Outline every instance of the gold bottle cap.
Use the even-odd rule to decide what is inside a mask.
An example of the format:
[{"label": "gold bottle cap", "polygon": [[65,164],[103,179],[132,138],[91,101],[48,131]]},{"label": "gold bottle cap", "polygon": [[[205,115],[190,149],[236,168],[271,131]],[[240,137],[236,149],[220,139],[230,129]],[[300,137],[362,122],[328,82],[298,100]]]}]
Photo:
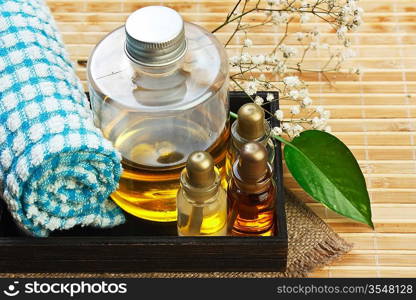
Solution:
[{"label": "gold bottle cap", "polygon": [[237,169],[239,176],[243,182],[248,183],[253,183],[260,182],[266,176],[269,171],[268,158],[268,154],[266,148],[262,144],[255,142],[251,142],[243,145],[241,150],[240,155],[238,160]]},{"label": "gold bottle cap", "polygon": [[237,133],[243,138],[248,141],[255,140],[264,136],[265,134],[265,117],[264,110],[258,105],[254,103],[249,103],[240,107],[238,111],[238,116],[237,123],[238,121],[237,129]]},{"label": "gold bottle cap", "polygon": [[186,168],[187,176],[187,180],[190,185],[194,187],[201,188],[209,187],[213,185],[216,179],[216,175],[212,156],[207,152],[202,151],[198,151],[190,154],[188,158]]}]

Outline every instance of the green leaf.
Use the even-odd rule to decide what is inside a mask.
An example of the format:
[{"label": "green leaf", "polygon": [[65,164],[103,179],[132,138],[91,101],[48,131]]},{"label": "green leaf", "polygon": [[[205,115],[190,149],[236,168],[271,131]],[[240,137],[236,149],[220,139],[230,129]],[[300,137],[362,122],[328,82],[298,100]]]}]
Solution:
[{"label": "green leaf", "polygon": [[360,168],[355,158],[347,146],[334,136],[328,133],[316,130],[309,130],[304,132],[285,145],[284,150],[285,160],[288,168],[301,187],[313,198],[339,214],[369,225],[374,229],[374,226],[371,219],[371,210],[370,201],[364,177]]}]

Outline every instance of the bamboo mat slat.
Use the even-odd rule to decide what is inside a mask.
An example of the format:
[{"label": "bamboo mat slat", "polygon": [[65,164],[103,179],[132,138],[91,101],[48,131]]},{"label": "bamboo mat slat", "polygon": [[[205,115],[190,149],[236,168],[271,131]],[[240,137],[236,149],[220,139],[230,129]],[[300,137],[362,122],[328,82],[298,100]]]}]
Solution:
[{"label": "bamboo mat slat", "polygon": [[[348,145],[357,158],[366,178],[371,198],[376,231],[372,231],[365,226],[349,220],[334,213],[309,198],[285,169],[285,184],[296,194],[302,197],[310,208],[322,218],[343,237],[354,244],[354,249],[341,260],[310,275],[317,277],[416,277],[416,269],[416,6],[414,0],[360,0],[361,6],[365,9],[364,24],[358,32],[351,34],[352,47],[358,55],[344,65],[345,69],[359,65],[364,73],[357,77],[346,74],[331,75],[330,79],[336,83],[332,86],[315,74],[305,72],[301,77],[308,82],[311,94],[315,102],[331,110],[331,125],[335,134]],[[86,88],[85,61],[95,44],[108,32],[123,24],[130,12],[145,5],[164,4],[180,11],[186,20],[194,22],[211,29],[219,25],[234,2],[230,0],[200,0],[196,1],[174,0],[164,1],[136,0],[47,0],[57,22],[79,76]],[[256,43],[252,53],[262,53],[272,49],[275,31],[272,27],[256,28],[256,34],[250,37]],[[297,31],[301,28],[318,28],[321,33],[321,42],[332,44],[334,40],[333,30],[321,23],[300,24],[295,19],[290,30]],[[325,60],[318,51],[309,56],[305,63],[313,67]],[[217,35],[224,42],[233,28],[226,28]],[[239,49],[234,41],[228,51],[231,56]],[[250,22],[261,20],[261,15],[254,15]],[[290,104],[282,101],[283,110],[287,110]]]}]

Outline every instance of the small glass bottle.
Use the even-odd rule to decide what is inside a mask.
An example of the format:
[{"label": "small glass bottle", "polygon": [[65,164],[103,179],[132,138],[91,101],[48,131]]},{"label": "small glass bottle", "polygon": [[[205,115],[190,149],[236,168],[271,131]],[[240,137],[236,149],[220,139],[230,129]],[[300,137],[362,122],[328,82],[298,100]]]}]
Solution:
[{"label": "small glass bottle", "polygon": [[258,105],[254,103],[247,103],[238,109],[238,119],[232,124],[231,131],[231,139],[227,155],[226,167],[228,180],[231,176],[231,169],[243,145],[249,142],[258,142],[265,146],[268,153],[268,161],[273,166],[275,155],[275,147],[271,135],[271,130],[269,125],[265,118],[264,110]]},{"label": "small glass bottle", "polygon": [[179,186],[180,174],[190,153],[201,150],[209,152],[212,156],[217,167],[225,174],[225,165],[229,136],[228,63],[223,45],[209,32],[197,25],[183,21],[182,17],[174,10],[161,6],[146,6],[129,15],[125,25],[108,34],[94,49],[88,61],[88,82],[95,123],[102,131],[105,137],[111,141],[122,156],[123,173],[119,183],[119,187],[111,196],[116,203],[126,211],[138,217],[152,221],[167,222],[176,220],[176,196]]},{"label": "small glass bottle", "polygon": [[186,166],[182,172],[180,181],[181,187],[178,192],[177,197],[178,221],[177,220],[178,235],[183,236],[222,236],[227,234],[227,195],[220,183],[221,179],[218,169],[214,165],[212,157],[209,153],[200,151],[191,154],[188,159]]},{"label": "small glass bottle", "polygon": [[275,205],[276,189],[273,177],[273,171],[268,159],[266,148],[261,143],[252,142],[244,145],[241,150],[239,156],[233,166],[232,173],[232,178],[228,190],[229,229],[232,235],[243,236],[269,236],[274,235],[275,227]]}]

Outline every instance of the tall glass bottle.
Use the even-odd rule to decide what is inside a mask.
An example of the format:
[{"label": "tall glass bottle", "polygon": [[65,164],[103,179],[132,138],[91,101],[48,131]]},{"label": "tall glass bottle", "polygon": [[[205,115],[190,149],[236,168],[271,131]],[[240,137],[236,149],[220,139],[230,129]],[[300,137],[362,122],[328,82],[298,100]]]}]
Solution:
[{"label": "tall glass bottle", "polygon": [[220,170],[224,170],[227,142],[229,136],[228,67],[227,58],[223,47],[213,35],[197,25],[185,22],[177,12],[169,8],[160,6],[147,6],[130,15],[125,25],[108,34],[95,48],[88,61],[88,79],[92,106],[96,124],[121,153],[124,171],[117,191],[113,193],[112,197],[116,203],[128,212],[141,218],[156,221],[176,221],[176,194],[179,187],[179,177],[187,158],[193,151],[204,150],[209,152]]}]

